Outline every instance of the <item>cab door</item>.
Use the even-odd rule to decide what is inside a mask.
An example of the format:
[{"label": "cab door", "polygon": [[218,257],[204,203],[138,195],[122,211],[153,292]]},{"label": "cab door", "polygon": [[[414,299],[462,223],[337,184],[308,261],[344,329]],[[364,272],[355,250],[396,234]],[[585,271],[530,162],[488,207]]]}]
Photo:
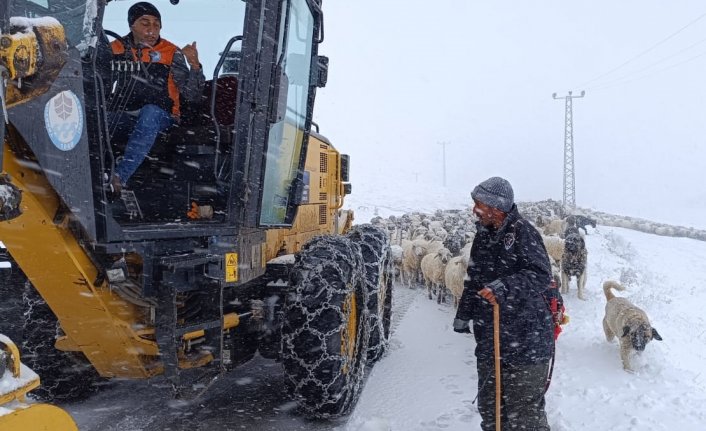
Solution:
[{"label": "cab door", "polygon": [[265,168],[260,205],[259,226],[291,226],[295,215],[297,206],[302,200],[303,190],[309,185],[305,184],[304,165],[314,94],[311,77],[312,60],[316,49],[314,38],[316,16],[307,0],[288,0],[282,14],[284,27],[280,37],[275,69],[276,98],[271,108],[272,116],[268,131],[267,149],[265,156]]},{"label": "cab door", "polygon": [[243,69],[240,80],[244,88],[242,94],[254,96],[249,105],[251,109],[239,109],[237,139],[232,202],[242,202],[242,207],[235,210],[243,227],[291,227],[307,185],[304,164],[316,86],[312,69],[315,63],[322,16],[318,0],[254,0],[249,4],[262,6],[262,19],[246,21],[260,23],[259,43],[255,44],[251,35],[246,29],[243,42]]}]

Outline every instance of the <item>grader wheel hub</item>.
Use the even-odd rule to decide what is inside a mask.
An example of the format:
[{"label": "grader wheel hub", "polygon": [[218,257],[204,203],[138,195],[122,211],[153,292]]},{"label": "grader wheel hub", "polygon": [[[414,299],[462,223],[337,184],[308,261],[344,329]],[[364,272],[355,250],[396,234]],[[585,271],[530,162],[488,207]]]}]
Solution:
[{"label": "grader wheel hub", "polygon": [[348,359],[343,366],[343,373],[347,374],[349,370],[349,364],[353,362],[355,353],[357,328],[358,320],[355,292],[353,291],[347,297],[343,305],[343,314],[349,316],[346,326],[341,334],[341,354]]}]

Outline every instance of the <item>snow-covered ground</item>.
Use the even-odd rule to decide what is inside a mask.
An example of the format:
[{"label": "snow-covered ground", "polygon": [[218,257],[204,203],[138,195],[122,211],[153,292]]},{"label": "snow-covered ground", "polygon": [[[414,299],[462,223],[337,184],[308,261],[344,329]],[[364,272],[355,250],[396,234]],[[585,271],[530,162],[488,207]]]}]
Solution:
[{"label": "snow-covered ground", "polygon": [[[706,320],[702,310],[706,300],[706,243],[690,239],[662,237],[619,228],[600,226],[586,237],[589,254],[589,272],[587,284],[587,301],[577,300],[575,280],[564,300],[571,320],[559,338],[554,376],[547,397],[547,408],[550,425],[554,431],[607,430],[702,430],[706,424]],[[397,286],[395,293],[397,300],[410,303],[403,315],[397,315],[390,353],[373,369],[358,405],[344,430],[459,430],[479,429],[480,418],[472,402],[476,394],[476,377],[473,336],[456,334],[451,328],[454,312],[453,307],[428,300],[421,289],[411,290]],[[605,341],[601,322],[606,301],[600,285],[607,279],[622,281],[628,287],[623,295],[645,310],[665,341],[652,341],[642,356],[634,359],[635,373],[623,372],[617,344]]]}]

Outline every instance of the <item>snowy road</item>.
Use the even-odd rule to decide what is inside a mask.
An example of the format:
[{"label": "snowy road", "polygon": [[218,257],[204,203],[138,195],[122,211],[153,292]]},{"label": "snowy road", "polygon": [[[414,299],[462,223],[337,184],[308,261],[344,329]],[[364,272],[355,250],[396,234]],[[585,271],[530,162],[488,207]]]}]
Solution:
[{"label": "snowy road", "polygon": [[[207,430],[211,431],[248,430],[276,431],[285,430],[330,430],[337,427],[341,429],[346,427],[347,417],[337,422],[320,422],[307,420],[297,415],[284,387],[284,375],[280,364],[258,356],[215,383],[197,402],[185,402],[172,400],[165,394],[165,390],[152,387],[141,381],[125,381],[111,383],[109,387],[101,389],[98,394],[85,401],[61,406],[67,409],[77,422],[81,431],[156,431]],[[419,289],[412,291],[404,289],[394,301],[392,332],[394,337],[411,304],[420,297]]]},{"label": "snowy road", "polygon": [[438,305],[435,300],[427,299],[426,290],[397,286],[395,294],[399,301],[412,301],[404,316],[400,316],[396,330],[393,335],[390,353],[376,365],[368,379],[365,390],[347,425],[346,430],[468,430],[479,429],[480,419],[476,410],[471,404],[476,392],[474,344],[472,336],[459,334],[452,331],[453,307],[448,304]]},{"label": "snowy road", "polygon": [[200,400],[190,403],[172,400],[165,395],[166,390],[161,390],[141,381],[133,382],[119,382],[87,400],[77,404],[65,405],[78,424],[81,431],[153,431],[210,430],[214,431],[245,430],[323,430],[332,428],[329,424],[306,421],[291,411],[291,404],[284,390],[282,368],[280,364],[258,357],[213,385]]},{"label": "snowy road", "polygon": [[447,304],[439,305],[427,299],[424,290],[396,286],[394,294],[394,315],[390,353],[376,364],[367,378],[366,386],[354,413],[337,423],[308,421],[296,415],[284,390],[281,365],[258,357],[217,383],[196,404],[171,400],[160,390],[141,382],[117,382],[87,401],[66,406],[83,431],[232,430],[332,430],[342,431],[477,429],[480,421],[470,401],[475,397],[475,365],[472,336],[456,334],[451,329],[452,307]]}]

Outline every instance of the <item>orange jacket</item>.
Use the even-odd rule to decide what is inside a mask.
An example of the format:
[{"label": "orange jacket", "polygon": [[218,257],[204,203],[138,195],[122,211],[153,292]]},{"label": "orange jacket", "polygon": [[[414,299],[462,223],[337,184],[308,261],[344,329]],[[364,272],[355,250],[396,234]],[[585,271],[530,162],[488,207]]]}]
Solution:
[{"label": "orange jacket", "polygon": [[113,62],[112,66],[113,82],[117,83],[110,99],[110,110],[121,110],[128,111],[137,110],[147,104],[154,104],[178,117],[180,113],[180,89],[183,96],[190,100],[196,99],[201,93],[205,79],[201,70],[197,71],[189,70],[183,55],[177,46],[161,37],[154,47],[139,47],[131,46],[133,42],[132,35],[129,34],[123,38],[129,46],[128,51],[121,40],[116,40],[111,43],[111,47],[113,54]]}]

